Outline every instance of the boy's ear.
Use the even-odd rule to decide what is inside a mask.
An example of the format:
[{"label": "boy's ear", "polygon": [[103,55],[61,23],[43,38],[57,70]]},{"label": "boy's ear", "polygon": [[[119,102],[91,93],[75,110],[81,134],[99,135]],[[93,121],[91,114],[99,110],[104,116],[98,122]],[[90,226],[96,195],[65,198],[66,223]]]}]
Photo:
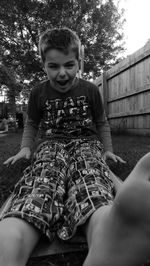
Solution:
[{"label": "boy's ear", "polygon": [[84,62],[82,57],[80,57],[79,62],[79,72],[80,70],[83,75],[84,69]]},{"label": "boy's ear", "polygon": [[41,66],[43,71],[47,74],[45,67],[45,65],[43,61],[41,61]]},{"label": "boy's ear", "polygon": [[78,61],[78,68],[80,71],[81,67],[81,56]]},{"label": "boy's ear", "polygon": [[47,74],[47,72],[44,66],[42,67],[44,68],[42,68],[45,73]]}]

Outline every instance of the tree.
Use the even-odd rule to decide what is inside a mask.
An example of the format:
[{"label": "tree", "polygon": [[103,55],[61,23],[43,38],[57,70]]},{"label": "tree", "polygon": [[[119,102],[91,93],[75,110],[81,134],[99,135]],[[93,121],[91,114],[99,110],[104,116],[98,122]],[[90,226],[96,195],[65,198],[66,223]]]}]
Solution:
[{"label": "tree", "polygon": [[14,117],[16,113],[16,100],[19,95],[19,91],[20,93],[23,88],[23,85],[20,83],[16,81],[15,76],[13,70],[14,69],[9,69],[4,65],[1,62],[0,65],[0,85],[5,85],[7,89],[7,97],[10,104],[10,107],[11,113]]},{"label": "tree", "polygon": [[39,34],[48,28],[66,26],[76,31],[80,37],[81,41],[85,48],[84,68],[85,72],[85,76],[89,76],[92,71],[94,76],[94,77],[99,76],[102,70],[107,68],[114,63],[123,47],[123,36],[122,31],[123,19],[123,13],[118,11],[118,6],[114,5],[114,0],[34,0],[0,0],[0,54],[2,58],[2,62],[6,67],[14,69],[17,80],[29,80],[31,88],[35,83],[35,82],[43,77],[43,72],[38,53],[38,44]]}]

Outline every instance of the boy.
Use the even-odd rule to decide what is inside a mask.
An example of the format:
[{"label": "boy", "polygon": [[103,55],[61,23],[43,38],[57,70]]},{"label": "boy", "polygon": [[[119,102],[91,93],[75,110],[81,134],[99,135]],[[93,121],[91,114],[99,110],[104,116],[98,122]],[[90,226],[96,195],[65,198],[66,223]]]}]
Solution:
[{"label": "boy", "polygon": [[[42,139],[35,152],[32,164],[24,171],[24,175],[15,187],[13,200],[11,205],[4,215],[0,225],[0,265],[21,266],[25,265],[31,253],[42,235],[46,236],[51,242],[56,233],[63,240],[70,239],[80,226],[86,235],[89,248],[89,252],[84,264],[86,266],[104,265],[111,266],[136,265],[148,257],[145,248],[149,240],[147,227],[148,219],[144,217],[143,223],[137,222],[133,231],[133,220],[140,216],[142,209],[138,208],[134,212],[134,204],[137,199],[131,192],[136,190],[137,186],[133,178],[136,172],[129,177],[131,188],[126,181],[119,191],[114,201],[113,194],[114,187],[111,174],[105,160],[109,158],[115,161],[125,162],[113,153],[109,126],[105,115],[101,98],[98,88],[89,82],[76,78],[79,69],[80,49],[80,42],[76,34],[67,28],[47,30],[41,37],[39,44],[40,53],[44,69],[49,80],[43,82],[36,88],[32,90],[28,105],[28,117],[23,136],[20,152],[6,161],[6,165],[13,164],[21,158],[30,158],[34,140],[40,124]],[[139,256],[139,246],[135,243],[139,239],[144,239],[140,249],[143,255]],[[127,203],[132,200],[130,208],[125,204],[127,195]],[[133,245],[132,254],[127,252]],[[141,224],[145,225],[143,233],[141,229]]]}]

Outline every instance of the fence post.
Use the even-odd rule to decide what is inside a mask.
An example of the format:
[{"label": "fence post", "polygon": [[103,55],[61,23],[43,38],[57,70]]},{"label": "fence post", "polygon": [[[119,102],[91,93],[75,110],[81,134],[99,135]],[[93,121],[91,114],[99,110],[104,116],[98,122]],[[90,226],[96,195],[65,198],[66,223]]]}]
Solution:
[{"label": "fence post", "polygon": [[103,95],[104,107],[106,115],[107,116],[108,115],[107,100],[108,95],[107,86],[107,80],[106,73],[105,70],[102,74],[102,91]]}]

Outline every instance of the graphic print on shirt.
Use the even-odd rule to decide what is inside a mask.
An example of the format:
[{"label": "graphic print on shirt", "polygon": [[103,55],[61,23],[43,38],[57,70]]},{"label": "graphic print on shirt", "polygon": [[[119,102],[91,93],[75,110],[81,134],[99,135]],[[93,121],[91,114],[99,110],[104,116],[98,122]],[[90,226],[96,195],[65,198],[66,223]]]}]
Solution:
[{"label": "graphic print on shirt", "polygon": [[84,128],[90,127],[92,124],[92,118],[90,105],[88,100],[86,96],[81,96],[77,97],[69,97],[65,99],[61,99],[47,100],[45,104],[44,119],[43,118],[44,126],[44,127],[46,131],[46,135],[48,135],[52,133],[57,133],[68,132],[66,133],[78,132],[82,130]]}]

